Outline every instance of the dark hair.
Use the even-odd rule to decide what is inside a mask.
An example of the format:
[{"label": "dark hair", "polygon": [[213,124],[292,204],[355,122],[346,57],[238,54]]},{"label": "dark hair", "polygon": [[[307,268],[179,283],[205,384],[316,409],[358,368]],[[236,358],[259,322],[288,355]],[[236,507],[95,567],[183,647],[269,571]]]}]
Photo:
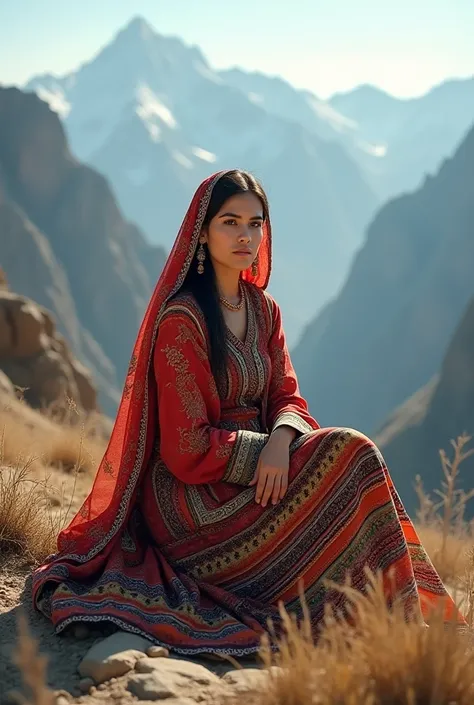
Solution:
[{"label": "dark hair", "polygon": [[[226,324],[221,308],[214,269],[207,248],[207,244],[204,244],[206,255],[203,274],[198,274],[196,257],[192,262],[181,289],[191,292],[203,312],[207,325],[210,345],[210,359],[211,369],[217,383],[224,378],[227,360],[226,345]],[[269,219],[269,211],[268,200],[262,186],[252,174],[239,170],[231,170],[221,177],[214,187],[203,224],[205,228],[217,214],[228,199],[238,194],[252,192],[260,199],[263,209],[264,220]]]}]

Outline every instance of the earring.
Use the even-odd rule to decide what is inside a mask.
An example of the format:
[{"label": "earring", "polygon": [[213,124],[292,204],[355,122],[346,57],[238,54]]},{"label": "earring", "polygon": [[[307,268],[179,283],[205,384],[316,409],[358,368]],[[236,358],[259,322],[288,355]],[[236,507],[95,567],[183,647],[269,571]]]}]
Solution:
[{"label": "earring", "polygon": [[205,251],[203,245],[203,243],[200,243],[196,256],[198,261],[198,265],[197,268],[198,274],[202,275],[204,272],[204,263],[206,256]]},{"label": "earring", "polygon": [[251,266],[251,270],[252,276],[257,276],[258,272],[258,265],[259,263],[258,258],[258,254]]}]

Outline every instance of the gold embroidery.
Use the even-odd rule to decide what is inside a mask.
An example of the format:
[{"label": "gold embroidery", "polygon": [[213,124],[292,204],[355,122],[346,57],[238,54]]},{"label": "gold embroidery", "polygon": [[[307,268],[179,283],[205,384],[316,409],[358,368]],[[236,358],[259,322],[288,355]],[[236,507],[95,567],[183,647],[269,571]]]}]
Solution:
[{"label": "gold embroidery", "polygon": [[131,358],[128,370],[127,376],[129,376],[135,373],[137,367],[137,363],[138,361],[137,357],[134,353]]},{"label": "gold embroidery", "polygon": [[176,373],[184,374],[188,371],[189,361],[185,358],[183,354],[178,348],[174,347],[167,346],[161,350],[166,355],[168,365],[169,365],[175,369]]},{"label": "gold embroidery", "polygon": [[314,429],[308,423],[297,414],[293,412],[284,412],[278,416],[273,425],[273,430],[279,427],[284,425],[289,426],[302,433],[311,433]]},{"label": "gold embroidery", "polygon": [[213,399],[217,399],[219,398],[219,394],[217,388],[216,381],[215,383],[215,378],[211,375],[208,382],[209,390],[210,394]]},{"label": "gold embroidery", "polygon": [[178,431],[180,435],[179,449],[182,454],[204,454],[210,447],[209,436],[205,428],[195,428],[194,423],[192,429],[187,429],[179,428]]},{"label": "gold embroidery", "polygon": [[189,341],[191,342],[197,355],[200,360],[207,360],[208,358],[207,352],[199,345],[196,339],[196,335],[188,327],[183,324],[182,323],[179,327],[180,332],[176,338],[176,342],[183,343]]},{"label": "gold embroidery", "polygon": [[238,430],[237,437],[223,479],[226,482],[246,485],[250,482],[254,475],[260,454],[268,439],[267,434],[244,430]]},{"label": "gold embroidery", "polygon": [[108,459],[104,459],[104,461],[103,470],[105,474],[108,474],[113,477],[114,474],[113,465]]},{"label": "gold embroidery", "polygon": [[228,458],[231,456],[232,450],[232,445],[228,443],[219,446],[216,451],[216,457],[219,459],[223,459]]}]

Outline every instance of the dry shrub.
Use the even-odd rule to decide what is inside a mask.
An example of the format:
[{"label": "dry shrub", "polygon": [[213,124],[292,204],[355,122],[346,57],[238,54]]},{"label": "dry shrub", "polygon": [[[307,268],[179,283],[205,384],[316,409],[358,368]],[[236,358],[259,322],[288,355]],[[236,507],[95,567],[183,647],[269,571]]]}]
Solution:
[{"label": "dry shrub", "polygon": [[4,561],[20,555],[34,563],[42,560],[56,549],[56,537],[89,489],[94,471],[105,449],[105,441],[96,434],[92,434],[87,438],[86,423],[78,416],[76,422],[59,424],[30,408],[21,400],[14,399],[0,407],[0,555]]},{"label": "dry shrub", "polygon": [[16,467],[0,467],[0,554],[2,562],[8,560],[14,556],[22,556],[33,563],[40,561],[56,550],[56,536],[64,524],[64,512],[51,512],[46,497],[47,481],[38,481],[32,477],[30,465],[27,463]]},{"label": "dry shrub", "polygon": [[27,698],[17,692],[10,695],[10,701],[15,701],[21,705],[55,705],[56,699],[55,694],[46,687],[46,677],[47,657],[38,653],[38,646],[36,641],[31,635],[29,631],[26,617],[24,613],[20,613],[18,621],[18,642],[13,657],[13,661],[22,673],[24,683],[29,692],[29,697]]},{"label": "dry shrub", "polygon": [[105,450],[107,437],[98,430],[101,421],[95,416],[89,419],[81,414],[71,400],[68,413],[61,416],[40,412],[27,406],[22,399],[11,399],[0,407],[0,431],[4,440],[0,449],[0,462],[9,465],[17,465],[20,459],[28,462],[32,470],[53,467],[68,473],[73,470],[93,474],[96,469]]},{"label": "dry shrub", "polygon": [[316,645],[311,640],[308,616],[300,626],[282,610],[285,633],[279,644],[279,653],[273,654],[265,642],[260,655],[265,666],[279,665],[278,671],[273,670],[266,690],[254,698],[261,705],[397,705],[471,705],[474,701],[474,655],[469,645],[467,635],[461,633],[455,625],[444,625],[441,608],[433,617],[428,628],[416,621],[406,622],[403,606],[399,603],[387,608],[382,581],[374,576],[369,576],[369,587],[365,595],[348,587],[338,587],[346,593],[350,604],[352,625],[327,613],[325,626]]},{"label": "dry shrub", "polygon": [[92,474],[96,469],[105,449],[103,445],[95,441],[88,441],[85,437],[84,427],[75,427],[62,426],[57,429],[57,433],[51,439],[44,439],[42,459],[46,465],[57,468],[67,473],[78,471]]},{"label": "dry shrub", "polygon": [[424,492],[421,480],[417,478],[416,488],[420,504],[417,527],[421,540],[441,578],[447,584],[451,593],[460,598],[460,604],[464,613],[468,615],[468,621],[471,627],[474,598],[474,538],[473,523],[465,518],[467,505],[474,495],[474,490],[467,492],[457,487],[461,468],[463,461],[474,453],[474,449],[466,449],[472,437],[464,434],[451,442],[453,453],[450,459],[444,450],[440,451],[443,478],[441,489],[435,491],[434,497]]}]

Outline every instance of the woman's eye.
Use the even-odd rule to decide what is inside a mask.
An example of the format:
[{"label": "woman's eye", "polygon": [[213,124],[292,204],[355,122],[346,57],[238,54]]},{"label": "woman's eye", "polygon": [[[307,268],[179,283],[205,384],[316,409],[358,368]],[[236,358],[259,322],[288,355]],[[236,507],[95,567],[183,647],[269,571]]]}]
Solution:
[{"label": "woman's eye", "polygon": [[262,222],[258,221],[255,221],[251,224],[255,227],[258,228],[262,226]]},{"label": "woman's eye", "polygon": [[224,224],[229,225],[235,224],[236,223],[235,219],[230,219],[225,221],[224,220]]}]

